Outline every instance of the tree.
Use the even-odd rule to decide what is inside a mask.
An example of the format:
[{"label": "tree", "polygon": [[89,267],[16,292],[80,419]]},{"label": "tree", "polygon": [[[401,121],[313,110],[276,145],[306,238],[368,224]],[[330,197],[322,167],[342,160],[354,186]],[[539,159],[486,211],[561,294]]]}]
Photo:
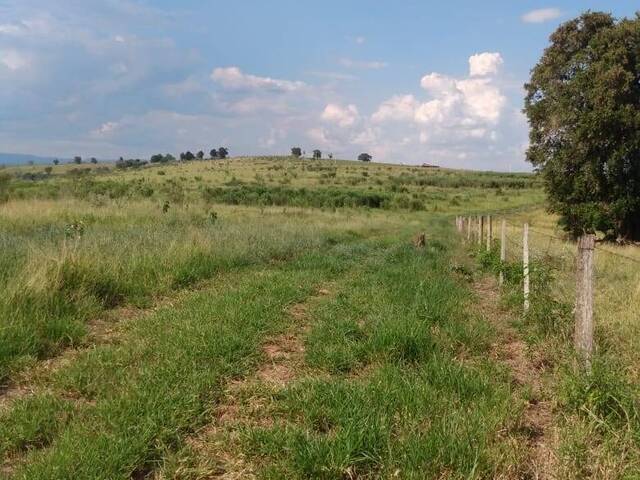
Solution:
[{"label": "tree", "polygon": [[81,164],[82,162],[82,157],[80,156],[75,156],[73,160],[73,162],[77,164]]},{"label": "tree", "polygon": [[187,151],[184,155],[184,160],[189,161],[191,161],[195,159],[196,158],[194,154],[190,151]]},{"label": "tree", "polygon": [[372,157],[370,154],[366,153],[362,153],[358,155],[358,160],[364,162],[371,162],[372,158]]},{"label": "tree", "polygon": [[562,25],[550,36],[551,43],[532,72],[530,81],[526,85],[525,111],[530,124],[530,144],[526,157],[542,175],[549,198],[550,210],[559,214],[564,228],[575,236],[585,233],[603,232],[608,239],[617,238],[640,240],[640,22],[640,18],[617,20],[607,13],[588,12]]},{"label": "tree", "polygon": [[333,159],[333,153],[329,153],[328,156],[328,157],[330,160]]},{"label": "tree", "polygon": [[224,147],[220,147],[218,150],[218,157],[221,159],[225,159],[228,155],[228,149]]},{"label": "tree", "polygon": [[53,168],[54,167],[48,166],[44,168],[45,173],[48,175],[50,175],[52,172]]},{"label": "tree", "polygon": [[217,149],[213,148],[215,149],[211,149],[210,154],[210,158],[213,159],[217,158],[218,154],[218,153]]},{"label": "tree", "polygon": [[291,148],[291,155],[297,158],[300,158],[302,155],[302,151],[300,147],[295,147]]},{"label": "tree", "polygon": [[200,151],[198,151],[196,155],[199,160],[202,160],[204,157],[204,153],[201,149]]},{"label": "tree", "polygon": [[150,163],[162,163],[164,160],[164,158],[162,154],[155,154],[150,157]]},{"label": "tree", "polygon": [[53,160],[53,164],[57,166],[57,164],[58,166],[60,162],[59,159],[57,159],[57,158]]},{"label": "tree", "polygon": [[175,161],[176,159],[172,154],[168,153],[164,156],[163,161],[163,163],[166,163]]},{"label": "tree", "polygon": [[95,164],[99,163],[98,162],[96,158],[95,157],[91,157],[90,162],[90,163]]},{"label": "tree", "polygon": [[316,149],[314,150],[313,151],[313,159],[321,159],[322,155],[321,151],[317,149]]}]

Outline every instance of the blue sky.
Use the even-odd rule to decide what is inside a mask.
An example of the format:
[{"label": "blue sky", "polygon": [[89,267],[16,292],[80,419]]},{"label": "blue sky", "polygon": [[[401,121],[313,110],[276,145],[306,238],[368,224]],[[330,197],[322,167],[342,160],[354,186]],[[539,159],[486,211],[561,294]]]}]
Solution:
[{"label": "blue sky", "polygon": [[329,152],[340,158],[353,158],[363,150],[372,153],[374,160],[398,163],[431,163],[475,169],[523,170],[527,136],[526,120],[521,113],[524,81],[546,45],[548,36],[559,24],[588,9],[609,11],[618,16],[632,16],[640,7],[632,1],[462,1],[402,1],[326,0],[319,2],[284,0],[257,1],[149,0],[0,0],[0,151],[55,156],[146,157],[155,152],[179,152],[227,145],[233,155],[287,153],[292,145]]}]

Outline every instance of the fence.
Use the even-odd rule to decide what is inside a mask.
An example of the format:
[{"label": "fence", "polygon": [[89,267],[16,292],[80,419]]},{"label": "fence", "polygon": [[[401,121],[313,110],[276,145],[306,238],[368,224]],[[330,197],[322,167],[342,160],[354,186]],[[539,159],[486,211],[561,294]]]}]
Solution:
[{"label": "fence", "polygon": [[[585,234],[579,238],[575,246],[575,255],[569,255],[575,267],[575,309],[574,346],[585,368],[590,369],[594,346],[593,336],[594,330],[594,254],[596,247],[595,236],[591,234]],[[500,256],[499,285],[503,286],[508,252],[513,252],[515,246],[522,263],[522,276],[523,310],[526,314],[530,308],[531,281],[530,268],[530,234],[531,230],[528,223],[523,223],[520,231],[512,226],[508,229],[506,219],[502,218],[500,222],[500,236],[498,240]],[[484,216],[478,216],[456,217],[456,227],[458,232],[470,244],[476,243],[479,247],[491,251],[495,242],[493,235],[493,220],[490,215]],[[548,256],[552,241],[557,240],[567,244],[563,239],[539,231],[535,233],[549,238],[549,243],[543,256]]]}]

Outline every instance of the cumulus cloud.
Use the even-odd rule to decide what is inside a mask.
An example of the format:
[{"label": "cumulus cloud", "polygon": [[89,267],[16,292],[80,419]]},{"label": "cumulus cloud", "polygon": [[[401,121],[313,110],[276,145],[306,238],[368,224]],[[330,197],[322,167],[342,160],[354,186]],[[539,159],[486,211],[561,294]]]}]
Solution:
[{"label": "cumulus cloud", "polygon": [[342,58],[339,63],[343,66],[347,68],[368,69],[374,69],[372,70],[382,69],[388,67],[388,63],[381,61],[368,61],[356,60],[349,58]]},{"label": "cumulus cloud", "polygon": [[26,55],[17,51],[13,49],[9,49],[5,50],[0,50],[0,64],[6,68],[11,71],[16,71],[24,68],[29,65],[29,60]]},{"label": "cumulus cloud", "polygon": [[334,103],[328,103],[322,113],[321,118],[326,121],[337,124],[341,127],[349,127],[355,124],[359,117],[358,109],[355,105],[351,104],[344,107]]},{"label": "cumulus cloud", "polygon": [[109,121],[104,123],[96,129],[91,132],[92,135],[98,137],[103,137],[108,135],[115,131],[119,128],[120,124],[116,122]]},{"label": "cumulus cloud", "polygon": [[231,67],[215,68],[211,75],[211,79],[225,88],[237,90],[265,90],[277,92],[290,92],[302,89],[306,85],[302,82],[269,78],[243,73],[240,68],[233,66]]},{"label": "cumulus cloud", "polygon": [[469,58],[469,70],[471,76],[485,76],[497,74],[500,67],[504,62],[500,53],[496,52],[491,53],[487,52],[475,54]]},{"label": "cumulus cloud", "polygon": [[413,95],[395,95],[382,103],[377,110],[372,116],[372,121],[376,123],[382,123],[390,120],[395,121],[401,121],[413,119],[418,102]]},{"label": "cumulus cloud", "polygon": [[557,8],[544,8],[530,11],[526,13],[521,16],[521,20],[526,23],[542,23],[553,20],[561,16],[562,12]]}]

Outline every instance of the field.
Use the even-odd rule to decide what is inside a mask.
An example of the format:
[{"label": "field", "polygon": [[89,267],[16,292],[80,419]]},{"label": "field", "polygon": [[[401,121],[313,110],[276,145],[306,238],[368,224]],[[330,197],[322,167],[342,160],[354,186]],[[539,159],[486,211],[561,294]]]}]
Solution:
[{"label": "field", "polygon": [[[636,478],[640,473],[640,417],[638,411],[638,273],[627,263],[598,256],[598,357],[591,377],[575,370],[570,339],[571,265],[561,254],[572,249],[568,242],[556,239],[551,247],[534,237],[534,251],[544,252],[536,263],[532,314],[521,315],[517,256],[512,256],[507,285],[500,290],[495,283],[495,252],[484,254],[454,232],[454,216],[487,213],[506,217],[514,229],[525,219],[542,232],[556,234],[553,218],[544,212],[544,194],[535,175],[463,171],[341,161],[308,161],[282,157],[197,161],[117,170],[112,164],[8,167],[0,170],[0,377],[0,447],[2,474],[9,478],[170,478],[189,479],[222,478]],[[632,246],[607,249],[640,259]],[[411,239],[425,231],[426,247],[415,247]]]}]

